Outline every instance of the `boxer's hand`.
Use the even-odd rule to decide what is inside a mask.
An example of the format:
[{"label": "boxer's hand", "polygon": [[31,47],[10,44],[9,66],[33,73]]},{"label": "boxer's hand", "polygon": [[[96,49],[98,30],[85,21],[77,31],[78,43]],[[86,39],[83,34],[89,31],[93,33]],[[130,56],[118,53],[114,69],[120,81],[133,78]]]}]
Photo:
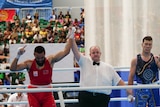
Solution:
[{"label": "boxer's hand", "polygon": [[74,38],[74,34],[76,30],[76,28],[74,27],[71,28],[71,33],[69,38],[73,39]]},{"label": "boxer's hand", "polygon": [[134,96],[132,95],[128,95],[127,99],[128,99],[129,102],[133,102],[134,100]]},{"label": "boxer's hand", "polygon": [[68,32],[66,38],[69,38],[71,34],[71,27],[69,27]]},{"label": "boxer's hand", "polygon": [[72,40],[74,38],[74,34],[76,30],[76,28],[72,26],[69,26],[68,35],[67,33],[67,38],[71,38]]},{"label": "boxer's hand", "polygon": [[16,58],[19,59],[20,56],[24,54],[26,45],[22,47],[17,48],[19,49],[18,50]]}]

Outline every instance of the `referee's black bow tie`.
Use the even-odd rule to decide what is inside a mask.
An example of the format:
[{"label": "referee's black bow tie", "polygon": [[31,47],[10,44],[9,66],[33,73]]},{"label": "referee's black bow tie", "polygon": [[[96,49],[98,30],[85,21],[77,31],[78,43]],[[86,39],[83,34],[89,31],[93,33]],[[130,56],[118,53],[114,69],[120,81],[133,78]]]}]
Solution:
[{"label": "referee's black bow tie", "polygon": [[100,63],[98,62],[93,62],[93,65],[98,65],[99,67]]}]

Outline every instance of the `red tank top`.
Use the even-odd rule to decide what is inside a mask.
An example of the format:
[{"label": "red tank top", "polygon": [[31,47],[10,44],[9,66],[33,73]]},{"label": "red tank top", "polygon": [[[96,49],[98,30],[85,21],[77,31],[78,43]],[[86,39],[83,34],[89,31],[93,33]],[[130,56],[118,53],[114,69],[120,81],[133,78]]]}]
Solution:
[{"label": "red tank top", "polygon": [[33,61],[30,69],[28,73],[29,73],[30,83],[34,85],[47,85],[52,83],[52,67],[50,65],[48,60],[46,58],[45,62],[44,67],[41,69],[36,68],[36,62],[34,59]]}]

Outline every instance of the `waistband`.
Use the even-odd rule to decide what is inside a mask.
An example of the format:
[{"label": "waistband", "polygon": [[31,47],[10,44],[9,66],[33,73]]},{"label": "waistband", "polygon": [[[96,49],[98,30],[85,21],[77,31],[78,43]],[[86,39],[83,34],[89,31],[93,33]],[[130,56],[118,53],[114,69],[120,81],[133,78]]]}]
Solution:
[{"label": "waistband", "polygon": [[45,85],[37,85],[29,84],[28,87],[35,88],[51,88],[52,87],[51,84]]}]

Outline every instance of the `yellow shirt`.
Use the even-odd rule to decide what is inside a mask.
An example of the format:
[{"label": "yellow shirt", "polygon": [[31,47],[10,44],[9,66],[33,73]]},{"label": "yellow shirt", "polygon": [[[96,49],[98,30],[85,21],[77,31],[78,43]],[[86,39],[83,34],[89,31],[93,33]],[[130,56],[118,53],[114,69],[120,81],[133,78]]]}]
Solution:
[{"label": "yellow shirt", "polygon": [[47,36],[47,32],[45,31],[40,31],[40,36],[41,34],[42,38],[45,38]]}]

